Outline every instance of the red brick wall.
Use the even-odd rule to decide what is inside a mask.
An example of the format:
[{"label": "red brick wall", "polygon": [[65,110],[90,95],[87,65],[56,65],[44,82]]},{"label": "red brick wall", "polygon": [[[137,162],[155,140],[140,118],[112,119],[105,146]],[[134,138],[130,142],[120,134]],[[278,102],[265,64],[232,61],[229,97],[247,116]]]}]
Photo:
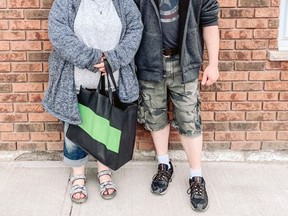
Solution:
[{"label": "red brick wall", "polygon": [[[205,149],[211,149],[255,150],[264,149],[287,149],[288,131],[288,107],[288,62],[271,62],[266,59],[268,51],[277,49],[279,6],[279,0],[220,0],[221,9],[220,16],[220,34],[221,38],[220,65],[221,76],[218,82],[214,86],[202,88],[202,116],[204,124],[204,131]],[[47,34],[47,17],[53,0],[0,0],[0,150],[61,150],[63,144],[61,130],[61,125],[55,118],[44,112],[41,106],[41,99],[48,80],[47,60],[51,47]],[[152,150],[153,146],[150,134],[138,125],[137,142],[137,148],[143,150]],[[181,148],[176,130],[171,130],[170,149],[176,149]]]}]

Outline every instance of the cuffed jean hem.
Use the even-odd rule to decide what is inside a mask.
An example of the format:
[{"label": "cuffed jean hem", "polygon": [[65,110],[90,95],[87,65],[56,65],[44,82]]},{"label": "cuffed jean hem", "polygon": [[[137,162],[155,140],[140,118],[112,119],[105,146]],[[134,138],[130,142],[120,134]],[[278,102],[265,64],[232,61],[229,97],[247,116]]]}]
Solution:
[{"label": "cuffed jean hem", "polygon": [[80,167],[84,165],[88,162],[88,154],[87,156],[81,159],[77,160],[72,160],[64,156],[63,160],[64,164],[70,167]]}]

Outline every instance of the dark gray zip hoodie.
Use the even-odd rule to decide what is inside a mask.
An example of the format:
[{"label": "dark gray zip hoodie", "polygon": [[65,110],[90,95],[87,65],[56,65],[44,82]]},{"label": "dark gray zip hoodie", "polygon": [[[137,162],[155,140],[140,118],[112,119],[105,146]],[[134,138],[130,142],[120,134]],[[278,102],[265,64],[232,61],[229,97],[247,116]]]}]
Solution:
[{"label": "dark gray zip hoodie", "polygon": [[[203,61],[203,49],[204,45],[202,31],[203,27],[218,25],[218,18],[219,6],[217,0],[179,0],[179,42],[180,62],[183,73],[182,82],[186,83],[196,79],[198,76],[201,65]],[[136,3],[142,15],[142,20],[144,25],[144,29],[141,43],[135,59],[137,67],[137,74],[139,79],[142,80],[160,82],[163,78],[163,67],[162,44],[162,33],[158,5],[160,0],[135,0]]]},{"label": "dark gray zip hoodie", "polygon": [[[53,49],[49,58],[49,79],[48,86],[43,99],[42,104],[46,111],[63,121],[72,124],[81,124],[82,122],[79,112],[74,80],[74,66],[96,72],[94,65],[100,62],[102,51],[97,49],[90,48],[80,41],[74,33],[74,22],[81,0],[55,0],[50,12],[48,26],[49,38],[53,46]],[[119,44],[113,49],[104,53],[113,71],[119,70],[119,96],[122,102],[131,102],[137,100],[139,95],[139,89],[138,82],[135,71],[134,56],[139,46],[142,34],[143,26],[141,20],[141,16],[133,0],[112,0],[122,23],[122,31]]]}]

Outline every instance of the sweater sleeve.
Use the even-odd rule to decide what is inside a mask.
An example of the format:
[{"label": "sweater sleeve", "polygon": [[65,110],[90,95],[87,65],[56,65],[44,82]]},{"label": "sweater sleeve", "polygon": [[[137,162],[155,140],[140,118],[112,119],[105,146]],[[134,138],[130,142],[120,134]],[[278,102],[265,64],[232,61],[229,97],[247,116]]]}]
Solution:
[{"label": "sweater sleeve", "polygon": [[217,0],[203,0],[203,2],[201,10],[201,23],[202,27],[212,26],[214,25],[218,25],[218,19],[219,5]]},{"label": "sweater sleeve", "polygon": [[142,35],[143,25],[141,19],[141,15],[138,9],[133,0],[123,0],[125,14],[126,24],[126,31],[124,36],[115,48],[111,50],[104,52],[105,55],[108,62],[111,67],[112,71],[116,71],[122,67],[127,66],[133,59],[139,47]]},{"label": "sweater sleeve", "polygon": [[93,48],[90,48],[78,39],[73,30],[69,26],[69,19],[68,15],[70,12],[69,4],[69,0],[55,0],[53,4],[49,15],[48,26],[48,30],[49,38],[53,46],[53,51],[60,55],[63,59],[82,69],[87,69],[91,71],[96,71],[94,67],[93,67],[96,63],[100,62],[101,56],[101,51]]}]

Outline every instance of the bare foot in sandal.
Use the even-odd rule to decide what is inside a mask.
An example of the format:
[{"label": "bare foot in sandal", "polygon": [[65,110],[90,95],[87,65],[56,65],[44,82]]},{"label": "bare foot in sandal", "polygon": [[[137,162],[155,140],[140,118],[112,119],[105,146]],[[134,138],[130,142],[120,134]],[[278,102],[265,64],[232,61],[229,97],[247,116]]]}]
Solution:
[{"label": "bare foot in sandal", "polygon": [[115,197],[117,192],[116,186],[113,182],[111,176],[112,174],[108,167],[107,167],[102,164],[99,167],[99,161],[98,163],[98,172],[97,174],[98,180],[100,184],[100,194],[102,198],[107,199],[111,199]]},{"label": "bare foot in sandal", "polygon": [[86,178],[84,174],[85,168],[84,166],[82,167],[73,168],[73,175],[70,179],[71,184],[70,195],[71,200],[76,203],[81,203],[85,202],[88,197],[87,193],[87,189],[85,185],[86,181]]},{"label": "bare foot in sandal", "polygon": [[72,185],[70,191],[70,197],[73,202],[77,203],[81,203],[85,202],[88,196],[87,195],[87,190],[85,185],[86,179],[87,178],[83,175],[74,175],[70,180],[70,181]]}]

